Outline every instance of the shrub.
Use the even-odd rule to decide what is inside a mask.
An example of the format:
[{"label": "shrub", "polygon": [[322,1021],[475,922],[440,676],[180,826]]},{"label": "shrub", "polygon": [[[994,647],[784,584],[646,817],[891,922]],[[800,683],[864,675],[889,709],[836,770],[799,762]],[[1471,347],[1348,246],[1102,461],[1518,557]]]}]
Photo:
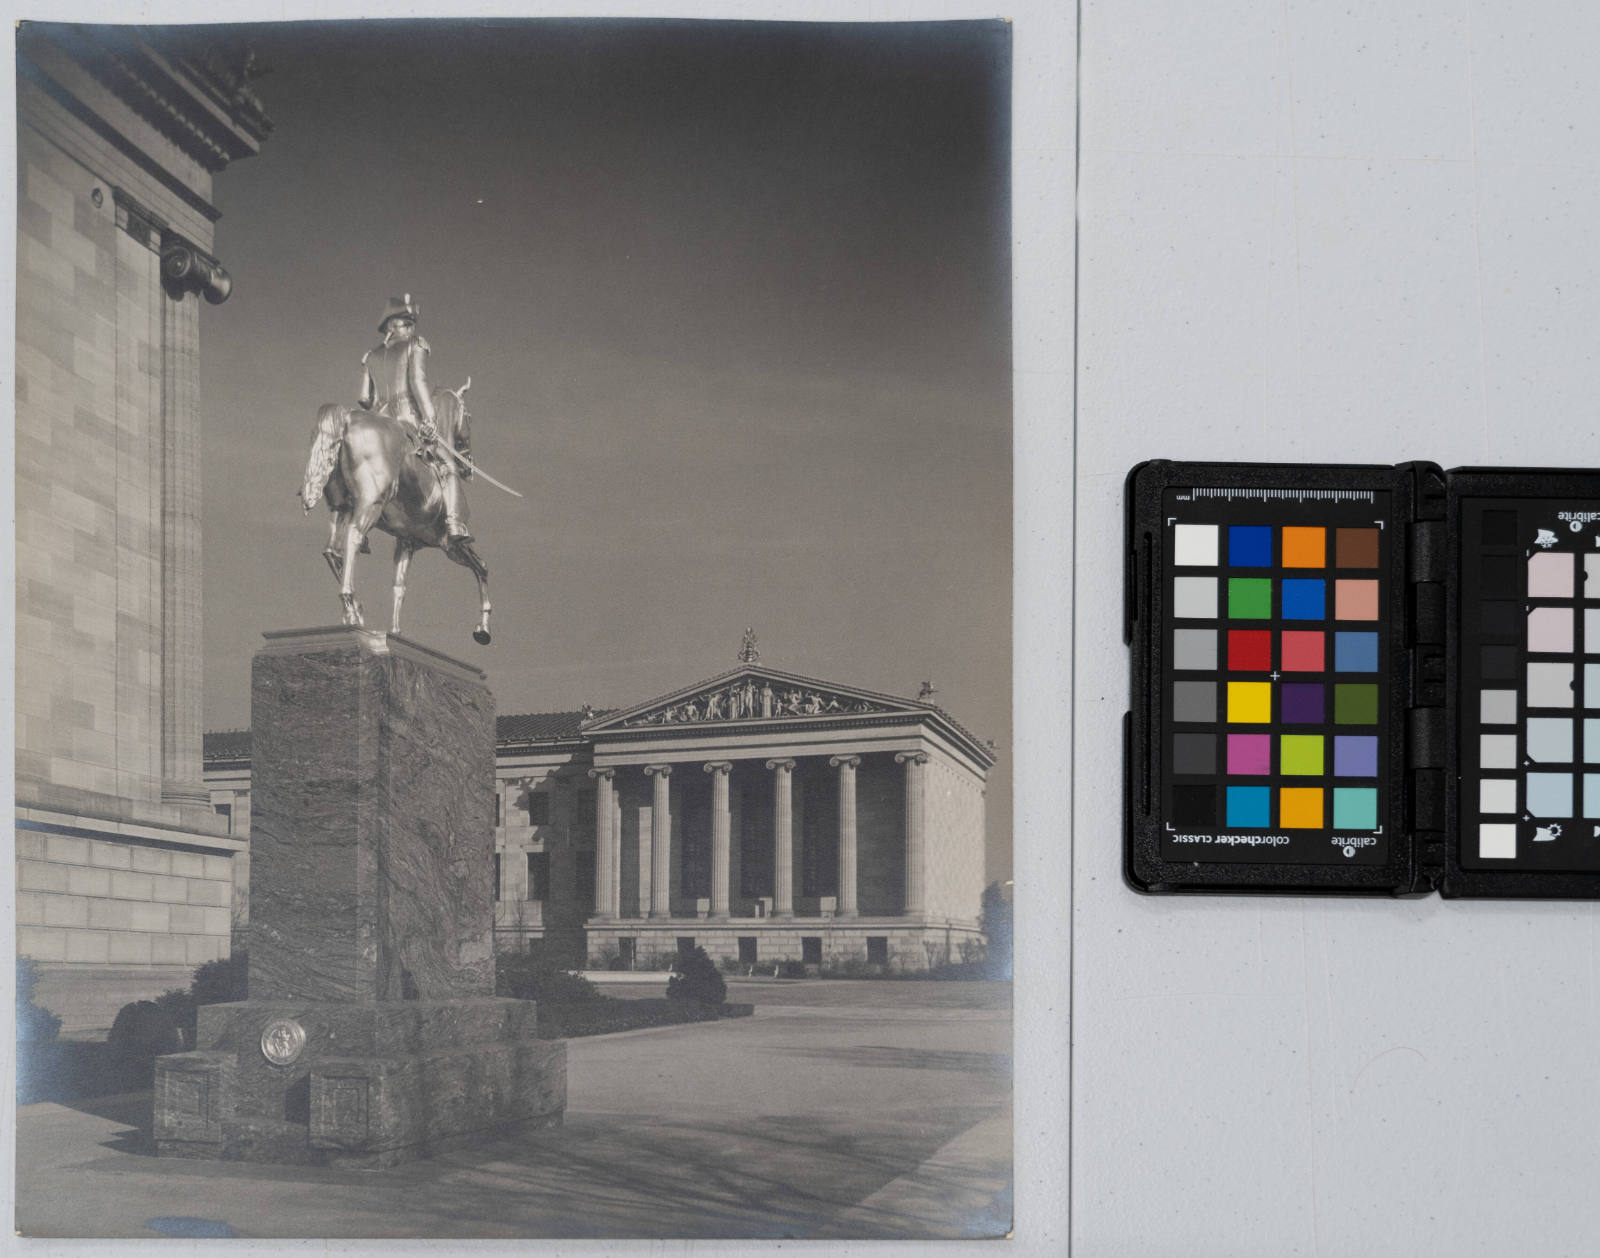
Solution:
[{"label": "shrub", "polygon": [[805,964],[798,960],[784,960],[778,968],[778,977],[796,979],[808,977]]},{"label": "shrub", "polygon": [[56,1039],[61,1025],[60,1018],[34,1002],[33,993],[38,980],[37,966],[30,958],[18,957],[16,961],[16,1004],[17,1038],[21,1041],[51,1041]]},{"label": "shrub", "polygon": [[204,963],[195,970],[190,989],[196,1005],[243,1002],[248,998],[248,950],[241,949],[227,957]]},{"label": "shrub", "polygon": [[579,975],[560,968],[543,950],[531,952],[509,952],[496,954],[495,983],[496,995],[509,998],[564,1003],[603,999],[597,987]]},{"label": "shrub", "polygon": [[716,965],[702,947],[696,947],[690,952],[679,957],[673,968],[673,975],[669,980],[666,992],[667,998],[695,1000],[703,1004],[720,1006],[726,1000],[726,984]]},{"label": "shrub", "polygon": [[152,1058],[156,1055],[180,1051],[183,1047],[182,1036],[172,1020],[169,1012],[150,1000],[139,1000],[127,1004],[118,1012],[107,1038],[108,1043],[117,1051],[140,1058]]},{"label": "shrub", "polygon": [[1013,903],[1005,898],[1000,883],[989,884],[983,891],[980,926],[987,941],[987,957],[991,977],[1010,980],[1013,973]]},{"label": "shrub", "polygon": [[197,1001],[192,989],[170,989],[152,1002],[179,1034],[183,1050],[191,1049],[195,1046],[197,1023]]}]

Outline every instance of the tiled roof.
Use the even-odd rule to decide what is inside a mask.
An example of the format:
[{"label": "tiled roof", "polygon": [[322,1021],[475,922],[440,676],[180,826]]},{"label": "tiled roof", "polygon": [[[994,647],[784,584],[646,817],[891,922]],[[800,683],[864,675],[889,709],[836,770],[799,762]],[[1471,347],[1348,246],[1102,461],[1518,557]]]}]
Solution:
[{"label": "tiled roof", "polygon": [[249,759],[251,747],[251,734],[248,729],[240,730],[208,731],[203,735],[203,758],[206,762],[244,760]]},{"label": "tiled roof", "polygon": [[576,738],[584,721],[601,714],[593,709],[567,712],[533,713],[500,716],[497,720],[497,744],[538,742],[562,740]]},{"label": "tiled roof", "polygon": [[[576,738],[584,721],[605,713],[593,709],[576,711],[503,715],[497,717],[496,740],[498,746],[568,740]],[[244,761],[251,756],[251,731],[247,730],[206,731],[203,742],[203,758],[207,762]]]}]

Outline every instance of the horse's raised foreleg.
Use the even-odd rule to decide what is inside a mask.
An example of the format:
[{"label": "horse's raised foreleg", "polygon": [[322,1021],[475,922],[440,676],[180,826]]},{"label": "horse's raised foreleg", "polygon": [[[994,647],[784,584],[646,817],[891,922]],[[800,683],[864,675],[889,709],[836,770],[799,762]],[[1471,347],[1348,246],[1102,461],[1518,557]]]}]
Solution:
[{"label": "horse's raised foreleg", "polygon": [[491,640],[488,624],[491,608],[488,591],[487,566],[470,543],[459,543],[448,548],[445,553],[455,562],[469,568],[476,578],[481,605],[480,617],[472,636],[479,645],[488,645]]},{"label": "horse's raised foreleg", "polygon": [[382,510],[381,503],[365,503],[354,512],[347,528],[344,542],[343,567],[340,595],[344,610],[343,622],[347,625],[362,626],[364,621],[360,604],[354,593],[353,580],[355,561],[368,531],[374,526]]},{"label": "horse's raised foreleg", "polygon": [[391,633],[398,636],[400,632],[400,622],[402,605],[404,600],[408,567],[415,548],[404,539],[397,539],[395,550],[395,564],[391,628]]}]

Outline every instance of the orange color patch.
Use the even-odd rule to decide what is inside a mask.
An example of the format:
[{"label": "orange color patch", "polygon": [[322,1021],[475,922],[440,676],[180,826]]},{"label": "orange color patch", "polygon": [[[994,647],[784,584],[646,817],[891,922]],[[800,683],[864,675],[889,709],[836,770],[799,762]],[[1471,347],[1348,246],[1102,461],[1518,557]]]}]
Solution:
[{"label": "orange color patch", "polygon": [[1326,530],[1322,527],[1298,526],[1284,526],[1282,530],[1282,567],[1287,568],[1322,568],[1326,566]]}]

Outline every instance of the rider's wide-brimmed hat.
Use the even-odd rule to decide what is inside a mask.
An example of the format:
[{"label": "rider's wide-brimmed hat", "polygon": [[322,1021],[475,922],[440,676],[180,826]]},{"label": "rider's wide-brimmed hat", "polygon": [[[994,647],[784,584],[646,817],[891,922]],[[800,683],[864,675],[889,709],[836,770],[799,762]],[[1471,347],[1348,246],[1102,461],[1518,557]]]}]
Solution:
[{"label": "rider's wide-brimmed hat", "polygon": [[391,297],[378,326],[380,334],[385,331],[390,321],[399,318],[407,318],[415,322],[419,317],[419,311],[410,294],[406,293],[402,298]]}]

